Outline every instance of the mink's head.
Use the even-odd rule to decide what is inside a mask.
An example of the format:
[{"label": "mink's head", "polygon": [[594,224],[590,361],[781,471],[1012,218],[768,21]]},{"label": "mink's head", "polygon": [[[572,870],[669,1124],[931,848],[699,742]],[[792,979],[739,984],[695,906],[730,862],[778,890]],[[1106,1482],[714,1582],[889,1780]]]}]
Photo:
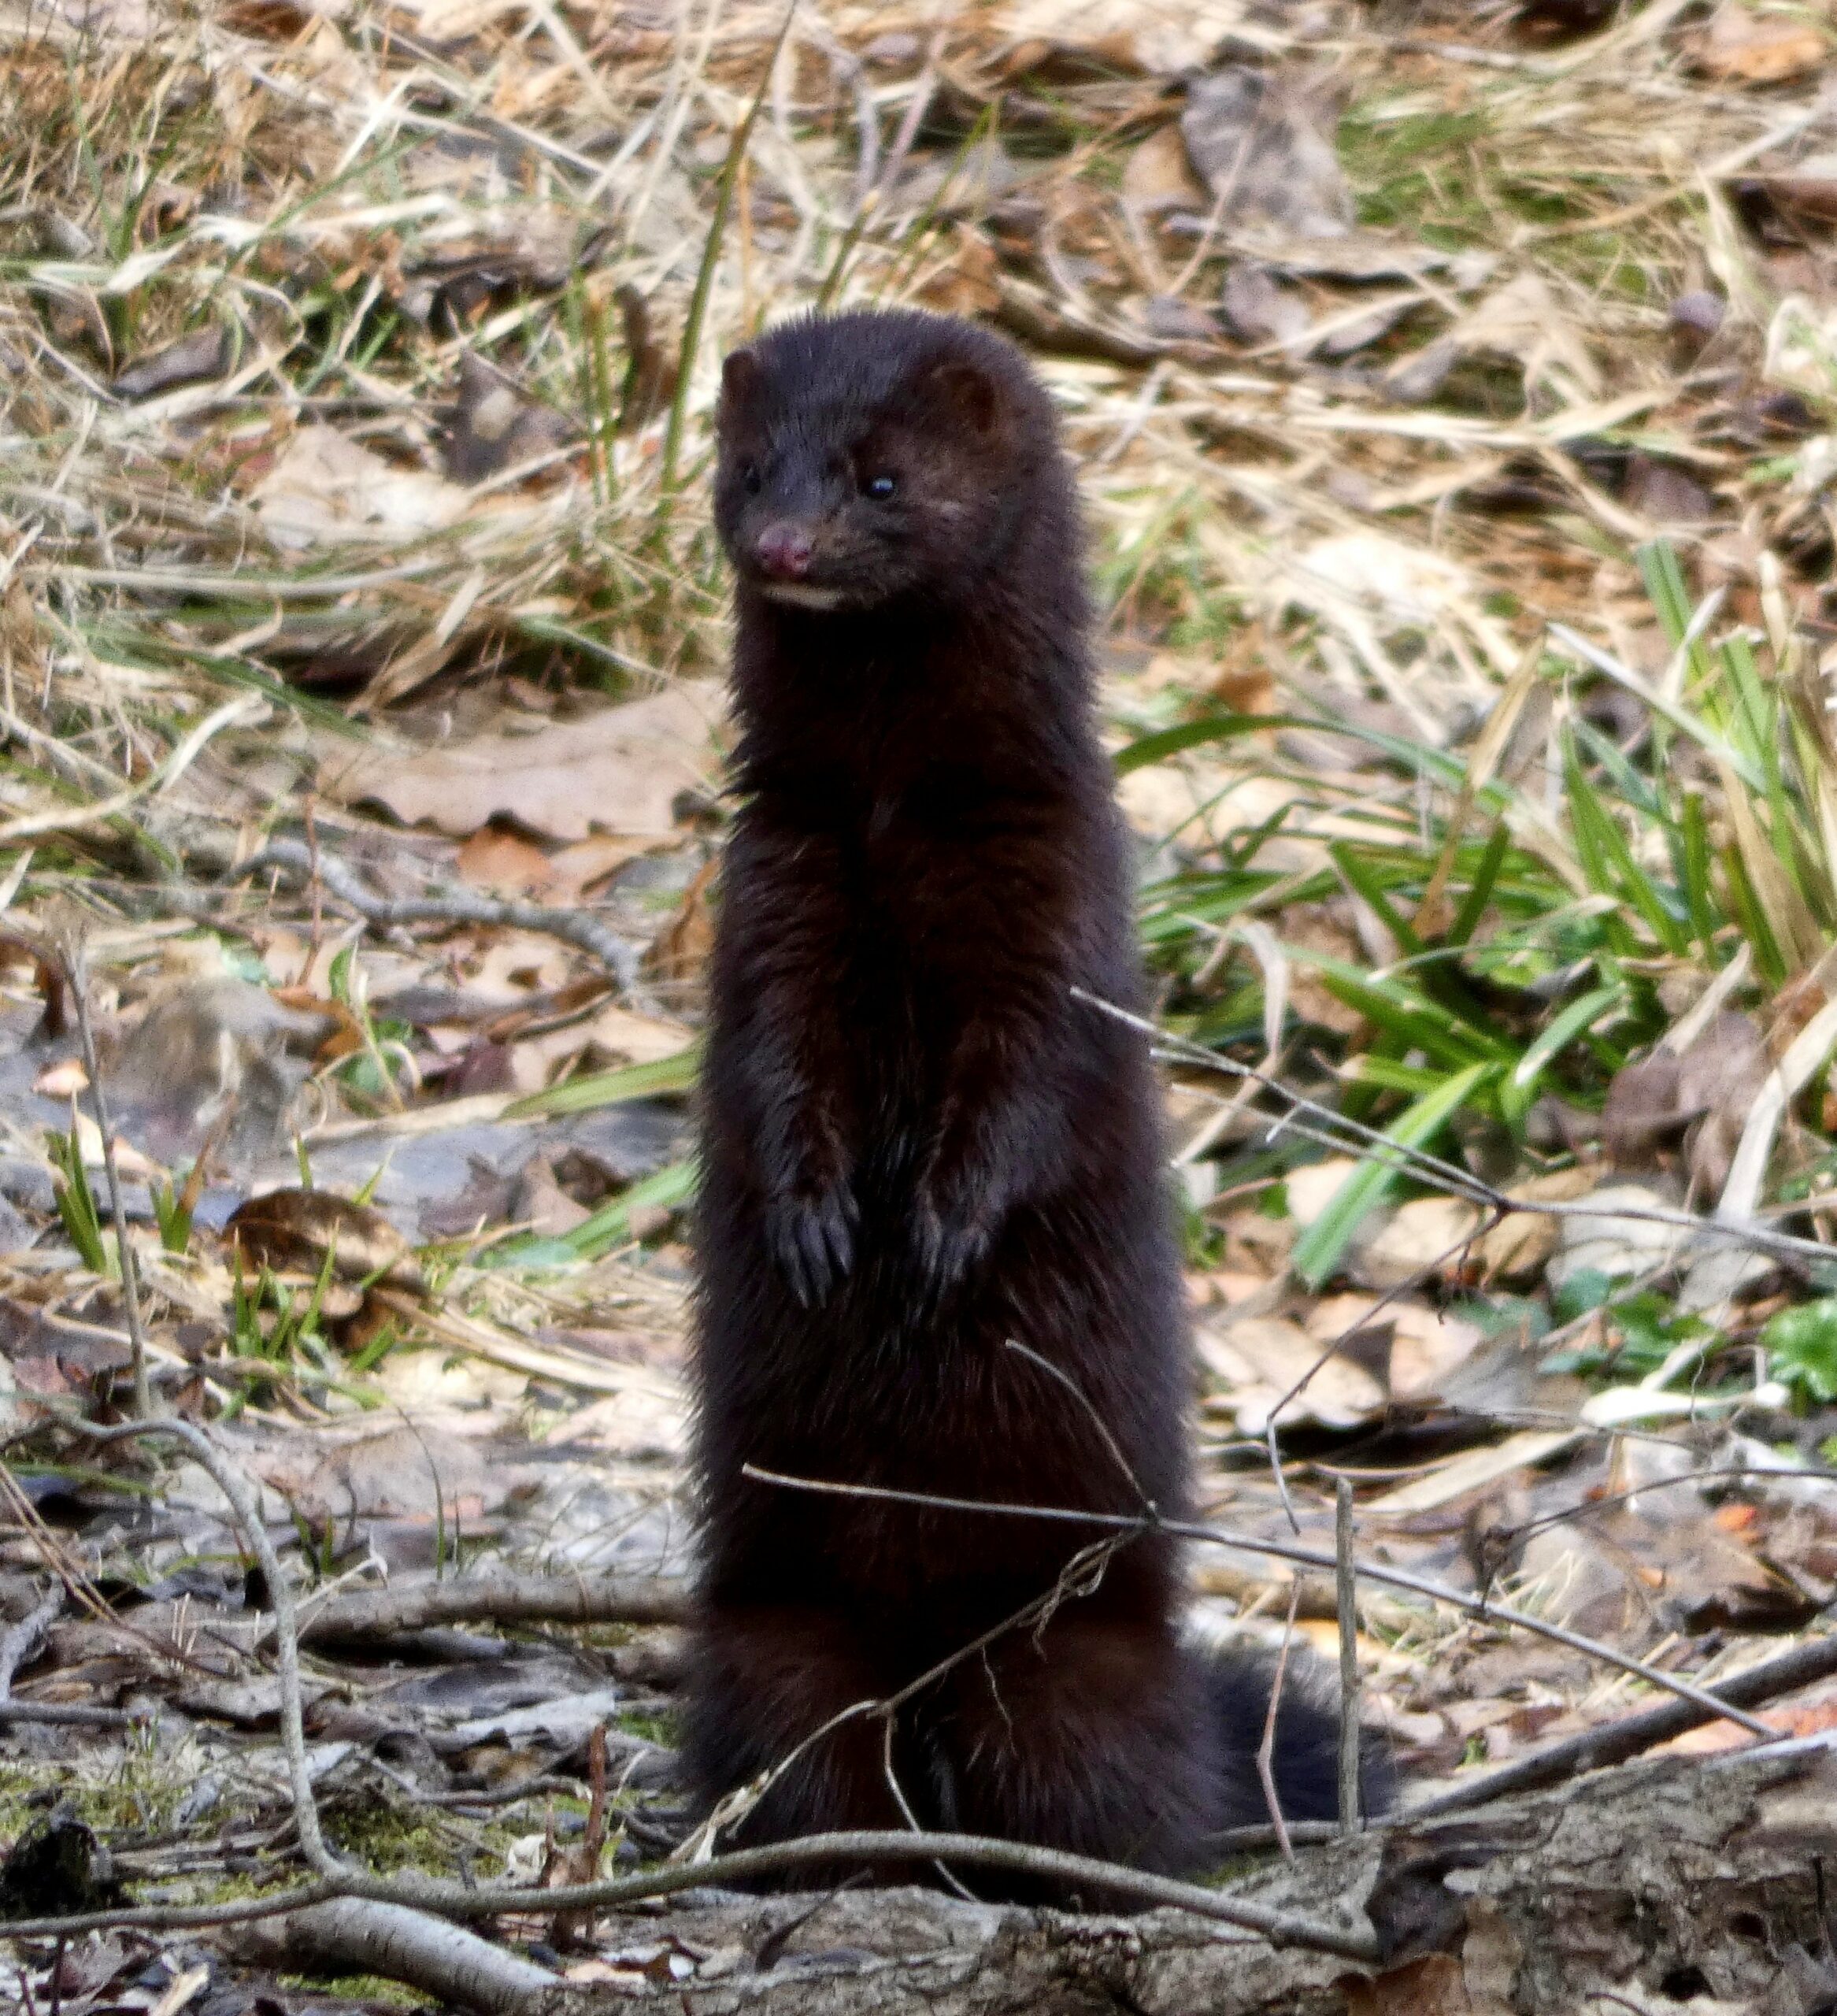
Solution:
[{"label": "mink's head", "polygon": [[1003,340],[965,323],[909,311],[865,311],[788,322],[725,360],[720,406],[716,521],[728,556],[742,578],[770,600],[813,610],[869,609],[908,595],[946,602],[967,593],[1001,560],[1026,515],[1049,504],[1064,488],[1050,404],[1017,352]]}]

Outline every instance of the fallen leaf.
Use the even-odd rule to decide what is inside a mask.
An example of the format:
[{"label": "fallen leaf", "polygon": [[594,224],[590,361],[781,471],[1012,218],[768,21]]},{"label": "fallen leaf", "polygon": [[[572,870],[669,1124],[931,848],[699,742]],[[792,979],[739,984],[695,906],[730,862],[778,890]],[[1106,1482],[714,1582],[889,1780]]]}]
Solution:
[{"label": "fallen leaf", "polygon": [[[1471,1356],[1484,1338],[1479,1325],[1421,1303],[1391,1295],[1381,1299],[1368,1295],[1345,1294],[1323,1298],[1310,1310],[1305,1327],[1320,1346],[1344,1337],[1344,1352],[1378,1379],[1392,1398],[1420,1404],[1443,1399],[1445,1383]],[[1361,1332],[1369,1343],[1359,1343]]]},{"label": "fallen leaf", "polygon": [[[1761,178],[1768,197],[1783,210],[1824,224],[1837,220],[1837,152],[1821,151],[1794,163],[1789,169],[1772,171]],[[1674,318],[1680,304],[1673,305]]]},{"label": "fallen leaf", "polygon": [[573,900],[649,850],[657,843],[654,837],[600,834],[548,852],[509,828],[494,824],[480,827],[460,848],[454,862],[461,879],[472,886],[504,895],[537,895]]},{"label": "fallen leaf", "polygon": [[334,1437],[290,1437],[246,1455],[246,1468],[309,1521],[388,1518],[466,1522],[499,1509],[518,1488],[517,1472],[510,1462],[492,1458],[472,1442],[424,1423],[394,1425]]},{"label": "fallen leaf", "polygon": [[1322,97],[1307,93],[1279,72],[1234,65],[1199,78],[1189,86],[1180,127],[1192,167],[1207,184],[1225,224],[1266,228],[1306,238],[1336,235],[1348,231],[1353,219],[1353,202],[1326,123],[1329,110]]},{"label": "fallen leaf", "polygon": [[445,528],[464,517],[469,503],[465,488],[429,472],[401,468],[328,426],[313,425],[300,428],[251,494],[254,508],[276,545],[293,549],[354,541],[391,542]]},{"label": "fallen leaf", "polygon": [[1810,9],[1799,6],[1770,12],[1744,3],[1744,0],[1723,0],[1698,43],[1697,61],[1706,73],[1720,80],[1759,84],[1778,83],[1815,72],[1824,64],[1832,51],[1830,36],[1820,29]]},{"label": "fallen leaf", "polygon": [[622,836],[659,838],[675,832],[677,801],[709,790],[717,763],[714,739],[720,704],[713,684],[684,682],[649,697],[520,735],[485,735],[408,754],[368,749],[339,769],[328,765],[324,787],[348,802],[375,799],[409,825],[424,821],[453,836],[472,836],[494,819],[512,821],[527,831],[561,840],[583,841],[597,829]]},{"label": "fallen leaf", "polygon": [[1482,1221],[1478,1207],[1457,1197],[1430,1196],[1412,1199],[1399,1206],[1361,1247],[1351,1273],[1360,1284],[1387,1291],[1457,1271],[1468,1256],[1467,1249]]},{"label": "fallen leaf", "polygon": [[550,856],[531,841],[494,823],[482,826],[469,836],[455,856],[454,866],[461,879],[472,886],[502,895],[528,895],[545,891],[552,886],[554,874]]},{"label": "fallen leaf", "polygon": [[1718,515],[1716,496],[1677,463],[1657,458],[1640,450],[1628,459],[1624,491],[1627,502],[1646,517],[1661,524],[1701,524]]},{"label": "fallen leaf", "polygon": [[1685,1251],[1693,1236],[1683,1227],[1623,1214],[1677,1210],[1675,1197],[1650,1187],[1628,1184],[1604,1186],[1589,1195],[1589,1209],[1559,1220],[1557,1247],[1545,1271],[1551,1288],[1558,1288],[1580,1273],[1595,1273],[1612,1279],[1628,1279],[1672,1264]]},{"label": "fallen leaf", "polygon": [[1265,265],[1250,261],[1234,260],[1226,273],[1221,298],[1222,309],[1231,332],[1246,344],[1258,346],[1268,343],[1289,344],[1301,338],[1309,327],[1310,316],[1306,302],[1294,291],[1277,280]]},{"label": "fallen leaf", "polygon": [[[1812,1698],[1780,1707],[1764,1708],[1756,1711],[1759,1719],[1783,1736],[1810,1738],[1837,1729],[1837,1691],[1826,1688]],[[1652,1754],[1706,1755],[1749,1745],[1755,1740],[1750,1732],[1728,1721],[1719,1721],[1693,1729],[1656,1747]]]},{"label": "fallen leaf", "polygon": [[228,373],[236,353],[235,339],[228,328],[213,326],[190,334],[128,363],[116,377],[113,390],[122,399],[140,400],[186,385],[215,380]]},{"label": "fallen leaf", "polygon": [[1706,1199],[1720,1195],[1750,1110],[1772,1065],[1758,1026],[1746,1014],[1725,1010],[1716,1014],[1682,1058],[1662,1047],[1620,1069],[1610,1084],[1602,1116],[1603,1140],[1617,1167],[1629,1170],[1658,1166],[1661,1151],[1689,1129],[1686,1154],[1694,1194]]},{"label": "fallen leaf", "polygon": [[591,1017],[521,1038],[506,1037],[511,1043],[515,1084],[524,1092],[546,1089],[565,1064],[584,1058],[589,1069],[599,1069],[655,1062],[683,1053],[695,1040],[683,1025],[639,1014],[610,1001]]},{"label": "fallen leaf", "polygon": [[1279,1401],[1312,1369],[1313,1373],[1300,1394],[1282,1407],[1276,1419],[1284,1427],[1311,1421],[1335,1429],[1354,1427],[1382,1412],[1387,1402],[1383,1386],[1368,1371],[1339,1354],[1328,1354],[1322,1364],[1322,1345],[1298,1324],[1285,1318],[1250,1317],[1196,1330],[1196,1346],[1203,1366],[1221,1385],[1241,1432],[1254,1436],[1264,1432]]},{"label": "fallen leaf", "polygon": [[1580,328],[1561,306],[1543,276],[1528,267],[1485,296],[1439,340],[1459,354],[1501,357],[1520,365],[1528,395],[1547,379],[1561,394],[1564,379],[1571,399],[1577,391],[1593,398],[1602,391],[1601,372]]},{"label": "fallen leaf", "polygon": [[1682,1058],[1678,1091],[1680,1106],[1702,1111],[1702,1117],[1686,1142],[1686,1153],[1693,1195],[1707,1199],[1721,1195],[1750,1114],[1773,1065],[1761,1030],[1746,1015],[1726,1010],[1717,1014]]},{"label": "fallen leaf", "polygon": [[1344,2004],[1348,2016],[1472,2016],[1475,2006],[1468,1995],[1461,1961],[1451,1954],[1430,1954],[1356,1983],[1348,1977]]},{"label": "fallen leaf", "polygon": [[326,1015],[291,1006],[265,988],[228,976],[191,979],[182,973],[155,987],[140,1018],[103,1068],[113,1121],[128,1139],[165,1165],[197,1155],[208,1140],[233,1165],[247,1163],[290,1137],[295,1100],[310,1072],[309,1057],[331,1026]]},{"label": "fallen leaf", "polygon": [[[1558,1243],[1560,1219],[1533,1211],[1510,1213],[1486,1232],[1476,1244],[1476,1252],[1483,1278],[1487,1281],[1528,1282],[1539,1274]],[[1593,1189],[1599,1178],[1594,1170],[1579,1165],[1531,1178],[1509,1188],[1506,1195],[1526,1203],[1572,1202]]]},{"label": "fallen leaf", "polygon": [[591,1403],[572,1414],[558,1429],[555,1439],[630,1458],[647,1457],[663,1453],[678,1457],[687,1447],[689,1409],[681,1385],[665,1374],[633,1367],[630,1384],[615,1395]]},{"label": "fallen leaf", "polygon": [[1680,1100],[1680,1059],[1662,1050],[1623,1065],[1610,1083],[1602,1114],[1602,1139],[1617,1168],[1636,1169],[1654,1166],[1656,1149],[1676,1135],[1693,1115],[1681,1111]]},{"label": "fallen leaf", "polygon": [[683,896],[677,913],[654,940],[646,960],[646,969],[657,979],[682,988],[698,983],[712,950],[713,935],[713,893],[717,865],[711,860],[698,873]]},{"label": "fallen leaf", "polygon": [[1206,191],[1194,174],[1178,125],[1170,124],[1159,128],[1133,150],[1124,167],[1120,189],[1123,202],[1145,217],[1172,207],[1198,206],[1206,201]]},{"label": "fallen leaf", "polygon": [[1079,58],[1074,73],[1170,75],[1198,68],[1209,57],[1217,36],[1201,10],[1183,14],[1155,0],[1010,0],[996,17],[997,32],[1011,46],[1002,70],[1008,77],[1064,68],[1065,58]]}]

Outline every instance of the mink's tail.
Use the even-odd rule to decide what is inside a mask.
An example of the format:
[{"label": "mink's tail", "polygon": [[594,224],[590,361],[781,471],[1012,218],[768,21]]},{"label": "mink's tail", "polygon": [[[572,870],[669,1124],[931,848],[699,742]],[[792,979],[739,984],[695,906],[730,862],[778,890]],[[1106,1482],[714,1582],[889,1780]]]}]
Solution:
[{"label": "mink's tail", "polygon": [[[1216,1804],[1220,1831],[1268,1822],[1270,1815],[1257,1765],[1279,1666],[1278,1655],[1262,1647],[1196,1645],[1193,1655],[1202,1663],[1205,1688],[1220,1746],[1221,1794]],[[1292,1650],[1282,1670],[1271,1762],[1276,1794],[1284,1821],[1335,1821],[1339,1817],[1338,1772],[1339,1716],[1335,1678],[1320,1660]],[[1367,1731],[1361,1740],[1361,1812],[1366,1818],[1386,1812],[1395,1800],[1394,1776],[1381,1740]]]}]

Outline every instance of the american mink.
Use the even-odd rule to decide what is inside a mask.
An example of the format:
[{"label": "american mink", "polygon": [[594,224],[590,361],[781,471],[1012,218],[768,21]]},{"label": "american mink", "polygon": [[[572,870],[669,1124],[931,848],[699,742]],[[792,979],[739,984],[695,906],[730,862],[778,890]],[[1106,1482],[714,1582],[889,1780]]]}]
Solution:
[{"label": "american mink", "polygon": [[[1044,1592],[1103,1529],[794,1491],[743,1476],[743,1466],[939,1496],[1117,1513],[1187,1511],[1190,1351],[1150,1059],[1138,1034],[1073,994],[1139,1002],[1128,847],[1093,720],[1090,626],[1075,490],[1048,398],[1013,347],[975,325],[918,313],[871,311],[790,321],[726,359],[720,395],[716,523],[736,575],[737,813],[724,864],[703,1086],[696,1458],[704,1565],[683,1747],[692,1785],[706,1803],[754,1780],[850,1705],[890,1695]],[[1202,1655],[1181,1642],[1176,1548],[1152,1533],[1116,1551],[1098,1581],[933,1681],[883,1726],[857,1718],[810,1746],[727,1838],[736,1846],[817,1831],[920,1824],[1013,1837],[1171,1872],[1202,1869],[1209,1833],[1265,1815],[1255,1764],[1270,1692],[1262,1661]],[[1335,1718],[1291,1666],[1279,1716],[1276,1784],[1288,1818],[1333,1815]]]}]

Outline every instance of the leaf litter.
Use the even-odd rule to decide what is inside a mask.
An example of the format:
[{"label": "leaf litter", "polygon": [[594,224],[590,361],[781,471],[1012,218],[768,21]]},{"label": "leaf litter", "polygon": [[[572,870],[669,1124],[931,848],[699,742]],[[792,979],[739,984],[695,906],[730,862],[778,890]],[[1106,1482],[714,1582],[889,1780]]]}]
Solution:
[{"label": "leaf litter", "polygon": [[[163,1896],[213,1896],[289,1855],[265,1591],[201,1469],[97,1451],[74,1424],[118,1418],[136,1346],[62,947],[83,943],[144,1350],[161,1410],[207,1425],[257,1492],[305,1597],[596,1573],[678,1587],[691,1558],[681,1494],[695,1023],[720,836],[723,590],[707,517],[706,459],[719,352],[770,317],[813,302],[899,298],[991,319],[1032,346],[1064,416],[1106,617],[1106,720],[1143,850],[1143,924],[1169,1069],[1198,1345],[1205,1510],[1246,1540],[1331,1547],[1332,1481],[1349,1476],[1361,1545],[1703,1680],[1815,1632],[1837,1587],[1837,1110],[1826,946],[1837,927],[1837,748],[1829,724],[1834,377],[1828,25],[1816,9],[1029,7],[800,10],[760,109],[724,228],[714,220],[732,139],[772,57],[779,11],[0,9],[12,79],[0,174],[0,1410],[9,1418],[2,1601],[25,1633],[0,1722],[0,1895],[54,1847]],[[608,1866],[650,1857],[677,1825],[666,1769],[676,1652],[666,1625],[528,1633],[491,1611],[309,1655],[314,1769],[333,1825],[373,1857],[437,1871],[556,1867],[553,1814],[585,1829],[591,1728],[615,1762]],[[1624,1676],[1376,1586],[1361,1600],[1368,1706],[1407,1772],[1471,1773],[1628,1705]],[[1250,1544],[1195,1563],[1202,1603],[1279,1636],[1291,1592],[1305,1630],[1332,1614]],[[233,1977],[224,1955],[171,1948],[161,2009]],[[1789,1253],[1710,1236],[1714,1225],[1791,1233]]]}]

